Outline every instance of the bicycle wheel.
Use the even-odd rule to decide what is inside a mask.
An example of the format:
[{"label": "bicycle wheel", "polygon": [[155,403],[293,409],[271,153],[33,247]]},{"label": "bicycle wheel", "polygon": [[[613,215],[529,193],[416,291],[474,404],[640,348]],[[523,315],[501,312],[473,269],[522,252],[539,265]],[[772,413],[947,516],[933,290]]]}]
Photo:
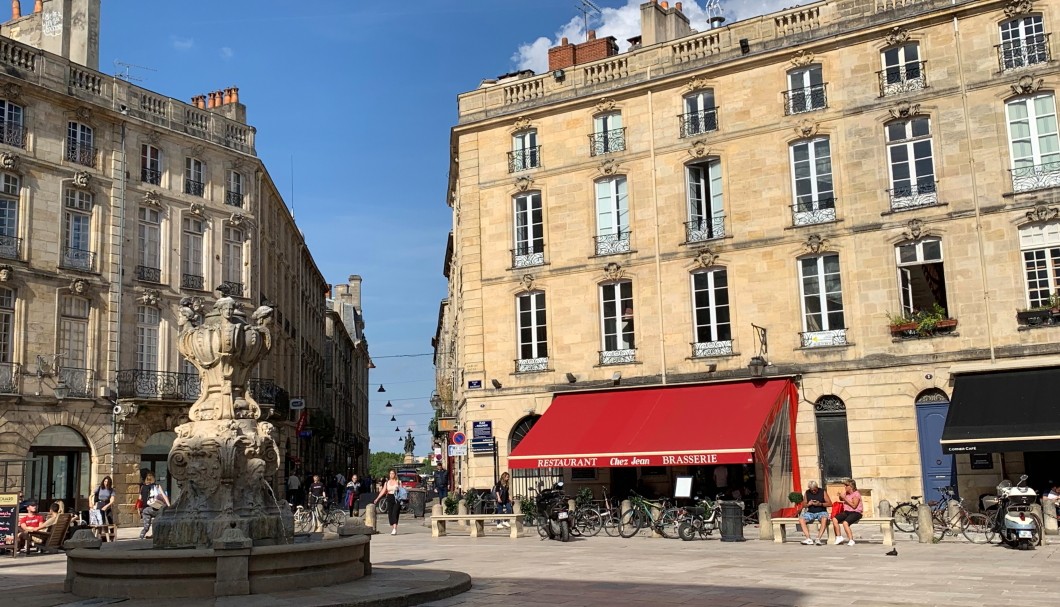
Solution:
[{"label": "bicycle wheel", "polygon": [[387,514],[387,504],[388,500],[384,499],[378,503],[377,508],[378,513],[383,514]]},{"label": "bicycle wheel", "polygon": [[655,528],[662,537],[667,538],[674,538],[678,536],[677,531],[677,527],[679,522],[678,517],[678,508],[667,508],[660,514],[658,519],[655,523]]},{"label": "bicycle wheel", "polygon": [[938,511],[933,513],[932,519],[933,527],[933,543],[939,543],[944,537],[948,529],[948,521],[946,520],[944,511]]},{"label": "bicycle wheel", "polygon": [[294,515],[294,525],[295,533],[310,533],[313,529],[313,518],[311,512],[306,510],[299,510]]},{"label": "bicycle wheel", "polygon": [[538,533],[540,537],[545,538],[549,538],[549,531],[548,527],[549,523],[548,518],[542,515],[538,515],[536,519],[536,524]]},{"label": "bicycle wheel", "polygon": [[335,509],[329,511],[326,516],[326,528],[329,530],[337,533],[339,528],[341,528],[346,522],[347,518],[347,514],[341,510]]},{"label": "bicycle wheel", "polygon": [[622,513],[620,520],[619,535],[624,538],[630,538],[637,534],[646,524],[646,517],[643,511],[638,509],[631,509]]},{"label": "bicycle wheel", "polygon": [[1034,522],[1035,528],[1033,533],[1032,544],[1038,546],[1042,546],[1043,536],[1043,524],[1039,517],[1033,514],[1029,516]]},{"label": "bicycle wheel", "polygon": [[899,531],[911,533],[916,532],[919,524],[918,515],[918,509],[916,505],[909,503],[904,503],[895,508],[893,515],[893,525]]},{"label": "bicycle wheel", "polygon": [[580,511],[575,520],[575,528],[577,528],[580,535],[587,537],[591,537],[597,535],[603,526],[603,521],[601,513],[594,509],[590,508]]},{"label": "bicycle wheel", "polygon": [[992,540],[993,532],[989,518],[982,514],[974,513],[976,514],[970,514],[962,521],[963,525],[962,531],[965,537],[973,543],[980,544],[984,544],[988,543]]},{"label": "bicycle wheel", "polygon": [[680,539],[684,541],[693,541],[699,533],[694,525],[694,519],[684,519],[678,526],[677,534]]},{"label": "bicycle wheel", "polygon": [[618,517],[611,512],[606,512],[602,518],[602,526],[605,533],[611,537],[619,537],[620,521]]}]

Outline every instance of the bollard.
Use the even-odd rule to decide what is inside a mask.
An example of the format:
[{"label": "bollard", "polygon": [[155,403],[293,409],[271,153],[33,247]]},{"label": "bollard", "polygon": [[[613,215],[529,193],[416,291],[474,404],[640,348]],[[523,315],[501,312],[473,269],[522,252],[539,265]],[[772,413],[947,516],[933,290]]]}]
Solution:
[{"label": "bollard", "polygon": [[889,518],[893,517],[893,511],[891,505],[889,501],[885,499],[881,499],[877,505],[877,516],[881,518]]},{"label": "bollard", "polygon": [[629,519],[626,515],[631,512],[631,503],[628,499],[622,501],[620,505],[620,515],[622,518],[619,525],[625,525],[629,523]]},{"label": "bollard", "polygon": [[771,515],[768,503],[761,503],[758,507],[759,540],[774,540],[774,534],[771,519]]},{"label": "bollard", "polygon": [[1044,528],[1043,509],[1041,504],[1035,503],[1030,505],[1030,510],[1033,515],[1037,517],[1037,520],[1041,522],[1043,527],[1040,531],[1040,535],[1044,536]]},{"label": "bollard", "polygon": [[376,529],[377,523],[377,509],[375,503],[370,503],[365,508],[364,521],[364,525],[372,529]]},{"label": "bollard", "polygon": [[440,504],[434,504],[431,509],[431,517],[439,516],[443,516],[443,506]]},{"label": "bollard", "polygon": [[[457,514],[463,516],[468,515],[468,510],[465,498],[458,501]],[[470,526],[470,521],[464,520],[466,521],[461,521],[461,525],[466,526]]]},{"label": "bollard", "polygon": [[651,513],[652,525],[650,537],[655,538],[660,538],[664,536],[658,532],[656,525],[660,519],[662,515],[663,511],[661,507],[655,506],[651,506]]},{"label": "bollard", "polygon": [[1044,519],[1043,524],[1044,528],[1043,533],[1046,535],[1057,535],[1060,531],[1058,530],[1057,509],[1058,500],[1046,497],[1042,499]]},{"label": "bollard", "polygon": [[957,518],[961,509],[961,503],[955,500],[950,500],[947,502],[945,516],[946,526],[948,530],[954,530],[951,521],[956,522],[959,526],[959,518]]},{"label": "bollard", "polygon": [[918,509],[918,525],[917,534],[919,543],[934,543],[933,532],[933,519],[931,509],[927,504],[923,504]]},{"label": "bollard", "polygon": [[512,505],[513,507],[513,514],[519,515],[523,515],[522,506],[522,500],[514,500]]}]

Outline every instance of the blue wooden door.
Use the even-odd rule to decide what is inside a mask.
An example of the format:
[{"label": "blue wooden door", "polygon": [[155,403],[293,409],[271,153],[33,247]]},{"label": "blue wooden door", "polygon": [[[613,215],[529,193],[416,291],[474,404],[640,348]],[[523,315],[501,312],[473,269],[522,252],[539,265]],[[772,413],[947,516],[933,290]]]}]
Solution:
[{"label": "blue wooden door", "polygon": [[925,501],[938,499],[940,495],[936,489],[948,486],[956,486],[956,466],[954,455],[944,454],[940,443],[949,407],[949,403],[934,403],[932,404],[917,405],[918,434]]}]

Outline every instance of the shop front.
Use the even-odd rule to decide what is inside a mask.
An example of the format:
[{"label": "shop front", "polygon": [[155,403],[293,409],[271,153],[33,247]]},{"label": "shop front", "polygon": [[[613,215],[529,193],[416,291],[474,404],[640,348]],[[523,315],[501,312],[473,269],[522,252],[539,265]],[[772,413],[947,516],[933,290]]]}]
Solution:
[{"label": "shop front", "polygon": [[508,467],[514,471],[535,469],[563,471],[575,491],[581,486],[610,488],[610,495],[625,498],[629,492],[671,497],[676,476],[693,476],[693,494],[743,500],[751,506],[762,501],[769,504],[771,512],[780,513],[789,507],[787,493],[799,487],[796,450],[793,438],[798,397],[795,385],[787,378],[667,387],[638,388],[559,394],[508,456]]}]

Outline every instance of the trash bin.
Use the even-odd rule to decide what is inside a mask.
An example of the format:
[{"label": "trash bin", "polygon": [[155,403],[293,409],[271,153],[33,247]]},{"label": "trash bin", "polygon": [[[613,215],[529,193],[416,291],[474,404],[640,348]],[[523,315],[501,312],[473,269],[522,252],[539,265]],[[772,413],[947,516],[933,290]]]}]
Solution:
[{"label": "trash bin", "polygon": [[421,518],[425,516],[426,493],[424,489],[408,489],[409,505],[415,519],[416,518]]},{"label": "trash bin", "polygon": [[738,542],[745,541],[743,533],[743,501],[721,501],[721,522],[720,526],[721,536],[721,541],[726,542]]}]

